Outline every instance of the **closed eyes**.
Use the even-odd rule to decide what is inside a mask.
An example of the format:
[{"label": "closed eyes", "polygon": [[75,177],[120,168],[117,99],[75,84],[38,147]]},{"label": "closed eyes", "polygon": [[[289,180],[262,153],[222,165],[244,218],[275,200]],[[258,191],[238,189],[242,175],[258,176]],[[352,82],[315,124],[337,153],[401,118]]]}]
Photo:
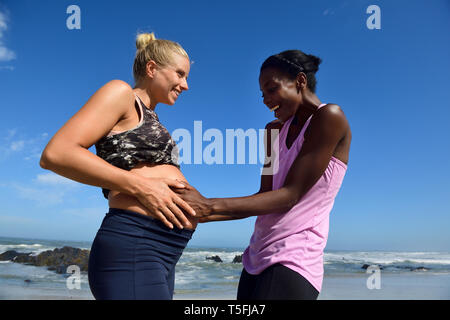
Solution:
[{"label": "closed eyes", "polygon": [[[270,94],[275,92],[277,89],[277,87],[272,87],[266,90],[266,92]],[[262,96],[264,99],[264,93],[263,91]]]},{"label": "closed eyes", "polygon": [[[178,70],[177,73],[180,78],[181,78],[185,77],[186,73],[184,71],[180,70]],[[187,81],[187,76],[186,79]]]}]

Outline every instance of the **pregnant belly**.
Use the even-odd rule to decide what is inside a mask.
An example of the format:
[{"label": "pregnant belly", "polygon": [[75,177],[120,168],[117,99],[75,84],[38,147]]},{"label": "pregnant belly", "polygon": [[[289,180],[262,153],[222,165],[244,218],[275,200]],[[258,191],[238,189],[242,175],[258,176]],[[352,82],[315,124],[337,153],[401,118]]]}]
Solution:
[{"label": "pregnant belly", "polygon": [[[159,178],[176,179],[187,182],[187,180],[178,168],[172,165],[163,164],[159,165],[141,163],[129,171],[150,178]],[[109,207],[134,211],[148,216],[155,217],[152,212],[144,206],[134,197],[117,191],[111,190],[108,197],[109,203]],[[199,219],[194,218],[187,214],[186,215],[187,218],[191,223],[195,230]]]}]

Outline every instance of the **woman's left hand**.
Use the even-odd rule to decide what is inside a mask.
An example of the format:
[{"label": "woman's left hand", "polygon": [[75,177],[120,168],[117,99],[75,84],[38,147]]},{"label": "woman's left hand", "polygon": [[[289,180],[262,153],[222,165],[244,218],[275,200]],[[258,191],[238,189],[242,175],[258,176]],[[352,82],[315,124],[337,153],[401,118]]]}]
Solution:
[{"label": "woman's left hand", "polygon": [[212,212],[212,201],[209,199],[202,196],[199,191],[185,181],[177,180],[187,186],[184,188],[173,188],[173,191],[177,193],[184,201],[188,203],[191,208],[196,212],[195,218],[200,218],[209,216]]}]

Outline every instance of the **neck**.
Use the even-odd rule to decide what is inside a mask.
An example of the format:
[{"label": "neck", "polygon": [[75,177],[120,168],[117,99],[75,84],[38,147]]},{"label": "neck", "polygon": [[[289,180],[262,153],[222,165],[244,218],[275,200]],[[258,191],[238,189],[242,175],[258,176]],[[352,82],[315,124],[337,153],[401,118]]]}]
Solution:
[{"label": "neck", "polygon": [[302,103],[299,106],[297,110],[295,115],[299,122],[305,121],[313,114],[317,111],[321,103],[319,99],[314,93],[310,92],[305,92]]},{"label": "neck", "polygon": [[140,83],[138,85],[137,83],[133,89],[134,93],[141,99],[143,103],[151,109],[154,110],[157,104],[156,100],[152,97],[150,90],[148,89],[148,85],[147,85]]}]

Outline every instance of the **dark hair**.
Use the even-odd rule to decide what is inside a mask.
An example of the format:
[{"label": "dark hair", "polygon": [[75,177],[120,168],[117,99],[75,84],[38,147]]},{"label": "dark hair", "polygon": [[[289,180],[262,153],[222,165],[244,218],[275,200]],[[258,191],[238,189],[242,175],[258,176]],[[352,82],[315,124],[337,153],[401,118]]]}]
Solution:
[{"label": "dark hair", "polygon": [[260,72],[264,69],[271,67],[274,67],[287,74],[288,77],[293,80],[297,77],[298,73],[302,72],[306,74],[307,82],[307,86],[314,94],[316,87],[317,80],[316,82],[315,73],[319,70],[319,65],[322,61],[321,59],[313,55],[306,54],[299,50],[287,50],[277,54],[271,56],[265,60],[261,67]]}]

